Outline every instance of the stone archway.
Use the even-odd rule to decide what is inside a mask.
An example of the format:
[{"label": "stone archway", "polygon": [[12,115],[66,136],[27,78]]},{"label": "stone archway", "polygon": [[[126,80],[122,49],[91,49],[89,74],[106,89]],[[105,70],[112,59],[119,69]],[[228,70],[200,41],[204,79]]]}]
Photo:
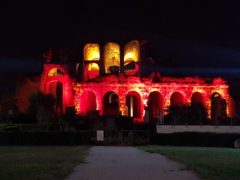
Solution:
[{"label": "stone archway", "polygon": [[81,95],[80,102],[80,112],[82,115],[86,115],[90,112],[92,111],[96,111],[97,106],[96,99],[96,95],[91,91],[86,91]]},{"label": "stone archway", "polygon": [[126,97],[126,101],[127,113],[128,117],[139,118],[141,118],[141,98],[138,92],[134,91],[131,91],[127,93]]},{"label": "stone archway", "polygon": [[190,115],[189,118],[190,122],[188,123],[199,124],[203,124],[207,119],[207,111],[205,105],[205,101],[203,95],[199,92],[195,92],[192,94],[191,101],[191,105],[189,111]]},{"label": "stone archway", "polygon": [[162,116],[163,116],[163,98],[161,94],[158,91],[154,91],[150,93],[148,97],[147,108],[149,111],[149,117],[151,121],[152,119],[155,123],[159,117]]},{"label": "stone archway", "polygon": [[118,115],[119,113],[119,99],[118,95],[114,92],[112,91],[110,91],[106,93],[103,98],[103,115],[111,116],[114,115]]},{"label": "stone archway", "polygon": [[55,98],[56,102],[56,111],[59,113],[63,113],[63,86],[62,82],[58,81],[52,81],[54,82],[50,82],[48,85],[48,94],[50,94]]},{"label": "stone archway", "polygon": [[195,92],[192,94],[191,101],[191,105],[199,104],[203,104],[203,106],[205,102],[204,101],[203,95],[199,92]]},{"label": "stone archway", "polygon": [[179,92],[175,92],[171,95],[170,100],[170,105],[168,110],[168,114],[165,122],[170,123],[182,124],[186,122],[187,116],[187,107],[185,105],[186,100],[185,100],[183,95]]},{"label": "stone archway", "polygon": [[170,106],[184,107],[183,106],[185,105],[184,96],[179,92],[175,92],[171,95],[170,100]]},{"label": "stone archway", "polygon": [[226,100],[222,98],[222,97],[219,93],[215,92],[214,92],[211,97],[211,119],[214,121],[226,120],[227,116],[227,105]]}]

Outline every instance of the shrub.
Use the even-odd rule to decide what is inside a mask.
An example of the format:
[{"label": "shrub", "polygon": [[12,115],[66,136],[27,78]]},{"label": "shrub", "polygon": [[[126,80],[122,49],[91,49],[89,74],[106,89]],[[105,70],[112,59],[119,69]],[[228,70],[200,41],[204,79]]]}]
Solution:
[{"label": "shrub", "polygon": [[153,137],[151,141],[153,144],[164,145],[184,146],[197,146],[216,147],[233,147],[234,143],[234,141],[240,137],[240,135],[238,134],[226,134],[206,133],[201,133],[188,132],[184,133],[180,133],[164,134],[156,134]]},{"label": "shrub", "polygon": [[84,131],[82,132],[0,132],[0,145],[75,145],[88,144],[92,144],[92,138],[94,135],[92,131]]}]

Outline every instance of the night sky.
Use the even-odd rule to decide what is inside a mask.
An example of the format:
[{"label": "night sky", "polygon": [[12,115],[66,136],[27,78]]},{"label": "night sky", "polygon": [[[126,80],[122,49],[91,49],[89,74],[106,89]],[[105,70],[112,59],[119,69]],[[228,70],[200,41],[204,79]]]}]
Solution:
[{"label": "night sky", "polygon": [[44,62],[42,55],[46,49],[64,47],[79,49],[79,58],[81,58],[83,45],[87,42],[97,42],[102,45],[109,41],[120,43],[122,45],[128,41],[136,39],[148,41],[147,48],[147,55],[154,58],[157,66],[163,75],[216,76],[221,76],[230,81],[232,89],[240,88],[238,84],[240,80],[240,17],[239,4],[226,1],[181,1],[177,0],[157,1],[148,0],[143,3],[139,1],[120,2],[114,1],[82,1],[75,3],[60,0],[48,2],[40,1],[25,2],[21,1],[17,2],[11,1],[5,2],[1,2],[0,9],[0,53],[1,89],[7,89],[14,84],[17,78],[24,73],[35,73],[40,72]]}]

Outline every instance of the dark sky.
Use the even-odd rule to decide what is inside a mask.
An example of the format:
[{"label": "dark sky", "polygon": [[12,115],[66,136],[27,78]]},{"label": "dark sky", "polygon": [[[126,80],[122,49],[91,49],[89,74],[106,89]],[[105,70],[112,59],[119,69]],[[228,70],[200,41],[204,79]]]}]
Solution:
[{"label": "dark sky", "polygon": [[102,45],[109,40],[123,44],[133,39],[148,40],[148,55],[153,57],[159,66],[163,74],[178,74],[210,76],[221,76],[235,78],[240,77],[240,17],[239,4],[228,1],[181,1],[177,0],[155,1],[148,0],[144,2],[136,1],[121,2],[115,1],[79,1],[75,3],[67,1],[35,1],[27,2],[21,1],[15,2],[10,0],[0,4],[0,66],[2,86],[9,86],[6,82],[6,78],[9,74],[11,79],[16,79],[16,76],[24,72],[30,73],[40,71],[43,63],[42,54],[45,49],[52,47],[60,47],[79,48],[80,56],[82,51],[82,47],[85,42],[98,42]]}]

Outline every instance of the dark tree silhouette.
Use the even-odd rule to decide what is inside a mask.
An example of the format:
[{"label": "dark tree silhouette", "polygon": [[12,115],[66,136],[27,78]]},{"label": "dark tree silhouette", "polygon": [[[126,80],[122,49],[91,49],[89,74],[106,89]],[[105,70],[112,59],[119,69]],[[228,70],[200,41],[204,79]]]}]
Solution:
[{"label": "dark tree silhouette", "polygon": [[206,122],[207,118],[207,113],[206,109],[202,103],[195,103],[197,104],[193,104],[188,108],[190,108],[189,112],[190,122],[188,123],[193,124],[202,124]]},{"label": "dark tree silhouette", "polygon": [[190,106],[187,105],[183,106],[170,106],[168,110],[168,114],[165,117],[165,118],[164,122],[167,124],[202,124],[206,122],[207,118],[207,112],[203,104],[202,103],[198,103]]},{"label": "dark tree silhouette", "polygon": [[56,113],[55,108],[56,102],[55,98],[51,95],[46,95],[42,93],[38,93],[33,95],[32,95],[29,100],[29,104],[28,113],[31,118],[36,120],[39,124],[46,124],[53,123],[55,120],[56,122]]}]

